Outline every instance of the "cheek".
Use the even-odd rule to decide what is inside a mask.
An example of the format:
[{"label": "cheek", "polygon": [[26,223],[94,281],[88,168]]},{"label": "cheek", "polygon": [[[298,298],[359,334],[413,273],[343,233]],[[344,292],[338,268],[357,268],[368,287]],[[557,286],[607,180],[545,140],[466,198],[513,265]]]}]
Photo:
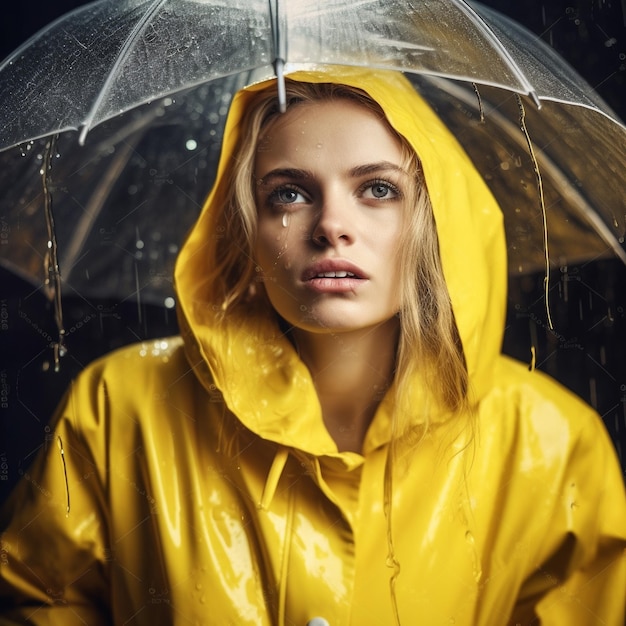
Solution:
[{"label": "cheek", "polygon": [[255,247],[255,261],[267,274],[279,268],[288,269],[299,258],[307,257],[307,225],[300,220],[291,215],[285,222],[280,218],[269,220],[259,220],[257,228],[257,235]]},{"label": "cheek", "polygon": [[277,263],[285,254],[288,248],[287,234],[284,229],[279,224],[259,222],[255,248],[255,261],[261,268],[264,274],[270,274],[276,269]]}]

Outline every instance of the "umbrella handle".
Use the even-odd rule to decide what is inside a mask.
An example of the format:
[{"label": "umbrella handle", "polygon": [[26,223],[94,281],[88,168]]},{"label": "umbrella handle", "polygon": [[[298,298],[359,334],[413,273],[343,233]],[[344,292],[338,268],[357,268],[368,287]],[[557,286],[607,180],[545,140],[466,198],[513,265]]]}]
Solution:
[{"label": "umbrella handle", "polygon": [[284,73],[284,67],[285,63],[282,58],[276,58],[274,62],[274,67],[277,80],[278,96],[279,105],[279,109],[281,113],[286,113],[286,91]]}]

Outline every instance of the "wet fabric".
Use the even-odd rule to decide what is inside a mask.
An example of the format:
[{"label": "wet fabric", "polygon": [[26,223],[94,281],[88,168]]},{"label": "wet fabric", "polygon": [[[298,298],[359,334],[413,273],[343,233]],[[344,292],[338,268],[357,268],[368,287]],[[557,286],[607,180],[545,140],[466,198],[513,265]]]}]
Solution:
[{"label": "wet fabric", "polygon": [[383,108],[391,124],[413,145],[422,162],[437,224],[442,261],[469,371],[474,420],[465,414],[450,416],[436,401],[418,375],[411,383],[411,421],[416,427],[427,418],[431,426],[420,442],[399,440],[393,459],[391,503],[384,502],[394,404],[391,392],[381,401],[360,453],[340,452],[325,428],[311,376],[274,318],[239,314],[218,322],[214,294],[207,293],[207,262],[217,241],[213,217],[227,190],[231,153],[239,137],[241,115],[256,86],[239,93],[231,108],[217,183],[178,259],[176,278],[182,336],[123,349],[90,365],[72,386],[56,416],[54,434],[3,512],[1,607],[0,624],[306,624],[317,616],[339,625],[442,624],[477,626],[508,624],[623,624],[626,584],[626,508],[623,483],[613,448],[599,417],[579,399],[542,374],[499,354],[506,304],[506,260],[501,213],[485,184],[454,139],[401,75],[338,69],[292,75],[294,79],[352,84],[366,90]]}]

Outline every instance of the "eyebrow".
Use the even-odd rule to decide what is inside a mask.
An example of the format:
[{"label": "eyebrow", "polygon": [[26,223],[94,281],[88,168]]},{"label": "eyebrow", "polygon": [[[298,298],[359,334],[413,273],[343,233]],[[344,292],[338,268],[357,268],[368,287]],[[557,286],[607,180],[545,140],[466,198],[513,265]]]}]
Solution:
[{"label": "eyebrow", "polygon": [[279,168],[270,171],[261,178],[257,179],[259,185],[266,185],[270,183],[275,179],[285,178],[290,179],[300,180],[312,178],[313,176],[311,171],[294,168]]},{"label": "eyebrow", "polygon": [[394,163],[387,161],[382,161],[360,165],[353,168],[349,172],[352,177],[358,177],[382,171],[393,171],[404,175],[408,175],[408,172],[402,167]]},{"label": "eyebrow", "polygon": [[[387,161],[381,161],[356,166],[348,171],[351,177],[356,178],[384,171],[391,171],[408,176],[408,172],[402,167],[394,163]],[[295,168],[278,168],[269,172],[257,181],[261,185],[266,185],[278,178],[284,178],[296,180],[304,180],[314,178],[311,171]]]}]

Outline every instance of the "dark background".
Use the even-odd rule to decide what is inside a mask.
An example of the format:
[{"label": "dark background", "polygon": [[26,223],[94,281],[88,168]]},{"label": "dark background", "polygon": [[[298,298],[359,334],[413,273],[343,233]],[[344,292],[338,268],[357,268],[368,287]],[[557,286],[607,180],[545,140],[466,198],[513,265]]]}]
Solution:
[{"label": "dark background", "polygon": [[[119,345],[175,332],[174,314],[145,304],[102,302],[86,310],[84,303],[65,300],[66,328],[83,328],[68,339],[70,350],[60,373],[53,373],[50,344],[55,334],[53,311],[45,297],[4,271],[0,278],[0,502],[8,489],[24,473],[37,450],[51,439],[46,420],[71,378],[91,360]],[[528,345],[537,346],[537,366],[555,377],[597,409],[608,428],[626,469],[626,270],[620,263],[604,261],[580,267],[561,268],[553,282],[553,303],[557,332],[546,328],[545,309],[541,296],[543,275],[532,276],[510,283],[510,309],[504,350],[528,363]],[[539,1],[487,0],[488,5],[516,19],[554,46],[622,118],[626,120],[626,0]],[[0,23],[0,59],[5,57],[31,35],[62,14],[85,3],[77,0],[26,0],[13,4]]]}]

